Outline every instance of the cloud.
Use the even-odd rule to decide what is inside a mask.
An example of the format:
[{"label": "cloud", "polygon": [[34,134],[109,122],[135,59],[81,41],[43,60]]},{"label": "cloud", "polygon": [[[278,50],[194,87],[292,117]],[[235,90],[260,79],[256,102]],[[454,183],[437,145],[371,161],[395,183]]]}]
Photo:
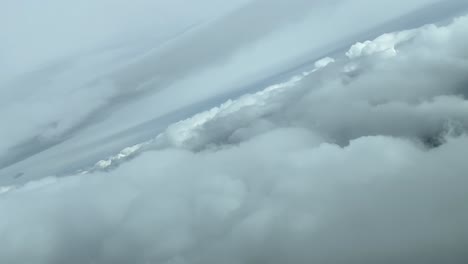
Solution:
[{"label": "cloud", "polygon": [[128,1],[124,0],[111,1],[107,0],[94,1],[88,0],[66,4],[61,1],[53,0],[46,0],[39,3],[29,3],[22,1],[4,0],[1,4],[2,8],[0,12],[0,30],[5,40],[1,43],[3,59],[0,65],[1,69],[10,73],[22,73],[33,70],[42,64],[52,62],[57,59],[80,55],[85,51],[114,47],[136,42],[140,45],[146,45],[165,36],[170,35],[196,22],[204,21],[223,14],[249,1],[247,0],[237,0],[222,4],[217,1],[209,0],[202,0],[194,4],[179,0],[170,1],[162,0],[155,1],[143,0]]},{"label": "cloud", "polygon": [[[403,5],[389,0],[381,4],[362,0],[325,2],[297,0],[292,1],[240,0],[222,4],[213,0],[205,0],[190,4],[179,2],[137,0],[130,5],[124,1],[83,1],[69,6],[54,0],[48,0],[46,4],[27,6],[14,1],[1,2],[4,6],[0,31],[5,34],[8,41],[2,43],[1,79],[0,100],[0,119],[9,121],[13,119],[26,121],[9,122],[1,136],[8,139],[0,143],[1,167],[16,163],[64,143],[64,147],[81,145],[107,138],[148,121],[234,91],[306,62],[310,57],[321,56],[347,44],[351,40],[369,35],[369,30],[378,31],[382,23],[396,24],[394,19],[437,1],[427,0],[410,0]],[[446,5],[453,8],[455,1],[449,1]],[[35,45],[28,45],[33,38]]]},{"label": "cloud", "polygon": [[[0,168],[44,150],[73,136],[78,131],[103,118],[106,107],[114,102],[120,96],[118,87],[108,75],[127,64],[143,53],[182,32],[190,25],[222,15],[241,5],[245,1],[241,0],[221,6],[212,0],[200,1],[190,7],[182,1],[155,1],[137,0],[130,4],[125,1],[83,1],[70,5],[54,0],[48,0],[38,5],[33,3],[29,5],[7,0],[0,4],[0,31],[6,40],[0,44],[2,61],[0,65],[0,118],[4,124],[0,133]],[[185,4],[190,13],[179,7]],[[154,10],[161,13],[154,17]],[[126,91],[125,95],[131,96],[130,92]]]},{"label": "cloud", "polygon": [[0,202],[1,211],[9,214],[0,221],[2,233],[1,260],[10,263],[170,263],[178,260],[184,263],[215,263],[221,261],[236,263],[256,262],[283,263],[287,260],[297,263],[308,263],[312,261],[330,261],[336,263],[373,263],[377,261],[395,261],[401,263],[412,263],[425,261],[459,263],[465,258],[467,212],[465,206],[466,164],[463,153],[468,145],[467,137],[451,139],[442,147],[428,151],[408,141],[389,137],[366,137],[355,140],[346,148],[322,142],[320,138],[303,129],[279,129],[253,139],[238,146],[220,151],[196,154],[181,150],[165,150],[147,153],[109,174],[101,173],[80,177],[44,180],[4,194]]},{"label": "cloud", "polygon": [[[149,142],[122,150],[120,158],[133,157],[106,172],[100,171],[60,178],[52,177],[20,186],[2,187],[0,197],[0,262],[15,264],[32,263],[114,263],[439,263],[465,263],[467,259],[468,225],[466,161],[468,113],[466,94],[468,59],[465,48],[468,43],[468,17],[461,17],[445,26],[425,26],[406,33],[390,33],[374,40],[355,45],[348,54],[317,61],[316,68],[298,75],[288,81],[241,97],[176,123]],[[390,46],[393,56],[386,56]]]},{"label": "cloud", "polygon": [[[216,108],[170,127],[167,133],[177,140],[183,139],[189,132],[201,135],[195,139],[200,140],[205,135],[218,134],[224,141],[238,129],[243,129],[250,124],[256,125],[256,120],[261,118],[278,126],[303,126],[318,132],[337,143],[342,144],[361,136],[374,135],[385,135],[412,138],[436,136],[446,130],[448,124],[457,124],[466,129],[467,124],[466,113],[466,85],[468,81],[464,73],[468,70],[465,51],[458,48],[466,44],[467,18],[460,18],[449,26],[443,27],[427,26],[414,30],[408,36],[408,31],[385,34],[373,41],[367,41],[369,46],[377,47],[386,40],[403,39],[399,45],[390,44],[393,56],[388,58],[388,48],[374,49],[366,55],[344,57],[312,74],[308,73],[298,76],[283,84],[270,87],[261,92],[242,97],[234,103],[229,102],[220,108]],[[359,43],[351,48],[346,54],[354,52]],[[202,122],[197,121],[204,116],[209,117]],[[207,142],[213,143],[213,137],[209,136]],[[350,64],[354,67],[353,72],[348,71]],[[188,130],[183,132],[175,132],[179,129]]]}]

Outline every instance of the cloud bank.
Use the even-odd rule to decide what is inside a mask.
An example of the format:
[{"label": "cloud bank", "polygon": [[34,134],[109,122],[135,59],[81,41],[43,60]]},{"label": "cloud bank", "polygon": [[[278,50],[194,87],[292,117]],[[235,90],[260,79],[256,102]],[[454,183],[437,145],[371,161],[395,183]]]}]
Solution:
[{"label": "cloud bank", "polygon": [[[465,263],[468,259],[467,165],[466,161],[468,113],[467,91],[468,77],[468,17],[460,17],[445,26],[428,25],[414,30],[386,34],[374,40],[355,44],[344,54],[317,62],[313,70],[300,74],[289,81],[237,99],[174,124],[143,146],[124,150],[122,162],[108,172],[93,170],[86,174],[60,178],[52,177],[3,190],[0,196],[0,263],[58,263],[364,263]],[[110,162],[97,164],[107,168]]]}]

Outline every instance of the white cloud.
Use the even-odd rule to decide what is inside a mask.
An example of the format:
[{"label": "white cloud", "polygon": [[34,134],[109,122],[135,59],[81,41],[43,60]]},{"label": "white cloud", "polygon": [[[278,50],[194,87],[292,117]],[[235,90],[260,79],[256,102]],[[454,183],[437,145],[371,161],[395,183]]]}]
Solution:
[{"label": "white cloud", "polygon": [[389,34],[385,34],[379,37],[372,41],[366,41],[363,43],[359,42],[352,46],[346,54],[347,58],[353,59],[358,58],[364,56],[369,56],[374,54],[378,54],[384,57],[391,57],[396,56],[397,52],[396,47],[400,43],[408,41],[414,37],[417,31],[413,30],[409,30],[407,31],[397,32]]}]

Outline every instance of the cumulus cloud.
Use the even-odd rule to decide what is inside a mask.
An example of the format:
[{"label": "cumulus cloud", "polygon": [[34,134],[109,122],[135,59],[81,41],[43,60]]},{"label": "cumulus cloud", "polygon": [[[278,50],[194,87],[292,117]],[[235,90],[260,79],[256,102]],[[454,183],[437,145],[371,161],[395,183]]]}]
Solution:
[{"label": "cumulus cloud", "polygon": [[[465,51],[458,48],[466,44],[467,18],[463,17],[455,20],[451,25],[438,27],[431,25],[412,30],[385,34],[371,41],[366,41],[365,48],[361,42],[354,45],[346,52],[346,57],[340,55],[335,59],[327,57],[316,62],[313,71],[302,73],[283,83],[270,86],[259,92],[245,95],[233,101],[231,100],[219,106],[172,125],[154,140],[154,146],[172,146],[198,150],[210,146],[236,143],[276,127],[297,126],[313,130],[332,141],[342,145],[353,139],[364,136],[382,135],[403,137],[416,140],[425,140],[441,138],[450,131],[465,131],[467,124],[466,86],[468,79],[464,73],[468,70]],[[392,56],[388,56],[389,46],[392,51]],[[349,71],[351,64],[354,70]]]},{"label": "cumulus cloud", "polygon": [[123,150],[120,154],[96,165],[106,169],[114,162],[126,161],[107,172],[94,169],[85,174],[60,178],[52,177],[20,186],[5,186],[0,189],[0,262],[15,264],[32,263],[114,263],[414,263],[465,263],[468,258],[468,224],[466,160],[468,115],[467,90],[468,55],[465,48],[468,43],[468,17],[460,17],[444,27],[432,25],[404,32],[389,33],[374,40],[354,45],[348,52],[318,61],[314,68],[287,81],[225,103],[220,106],[173,124],[152,140]]}]

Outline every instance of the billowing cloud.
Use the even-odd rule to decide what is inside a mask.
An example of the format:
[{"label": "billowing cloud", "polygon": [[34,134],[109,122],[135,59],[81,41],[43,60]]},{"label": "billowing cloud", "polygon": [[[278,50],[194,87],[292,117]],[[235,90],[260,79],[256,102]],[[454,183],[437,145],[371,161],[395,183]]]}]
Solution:
[{"label": "billowing cloud", "polygon": [[345,148],[326,143],[309,131],[291,128],[272,131],[235,147],[220,151],[196,154],[181,150],[166,150],[148,153],[110,173],[99,173],[82,177],[43,180],[4,194],[0,201],[1,212],[9,214],[0,221],[2,233],[1,260],[10,263],[213,263],[225,261],[232,263],[266,262],[271,263],[309,263],[313,261],[340,263],[373,263],[377,261],[394,261],[400,263],[429,262],[464,263],[468,212],[464,201],[468,198],[464,187],[467,183],[464,154],[468,141],[465,137],[450,140],[442,147],[429,151],[406,140],[387,137],[366,137],[355,140]]}]

